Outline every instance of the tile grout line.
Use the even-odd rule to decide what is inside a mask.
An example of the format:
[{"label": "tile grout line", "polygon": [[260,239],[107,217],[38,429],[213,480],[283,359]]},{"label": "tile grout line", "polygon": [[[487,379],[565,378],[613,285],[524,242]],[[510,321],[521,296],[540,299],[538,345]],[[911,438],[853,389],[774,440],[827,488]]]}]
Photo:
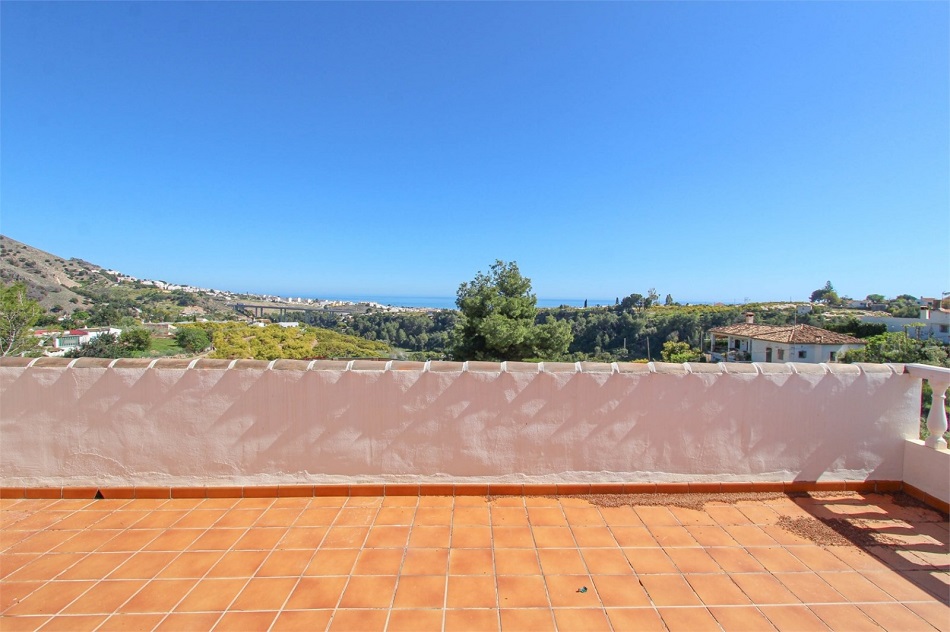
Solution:
[{"label": "tile grout line", "polygon": [[[189,595],[195,591],[202,582],[208,579],[208,575],[224,558],[230,550],[232,550],[233,544],[223,551],[221,557],[205,571],[205,572],[196,582],[194,586],[189,590],[165,613],[165,617],[157,624],[156,628],[160,626],[170,615],[174,613],[176,608],[187,599]],[[250,580],[250,576],[245,584],[224,609],[211,627],[212,628],[218,624],[223,616],[227,613],[230,606],[240,595],[246,587]],[[196,542],[207,533],[215,527],[213,523],[199,536],[192,543]],[[215,524],[223,518],[231,511],[235,510],[241,499],[237,499],[237,501]],[[254,523],[244,528],[244,533],[234,542],[236,543],[250,531]],[[259,520],[273,504],[275,497],[268,506],[261,513],[255,521]],[[185,546],[183,553],[188,550]]]},{"label": "tile grout line", "polygon": [[[371,532],[371,528],[368,528],[366,534],[355,558],[348,574],[339,598],[327,623],[326,629],[329,630],[339,610],[348,587],[353,576],[353,572],[360,557]],[[343,509],[346,509],[352,496],[349,496],[343,504],[334,521],[335,522],[340,519]],[[377,515],[378,517],[379,508],[377,508],[376,516],[374,516],[374,522]],[[330,527],[334,526],[331,523]]]},{"label": "tile grout line", "polygon": [[[271,631],[285,609],[289,601],[305,576],[306,572],[309,568],[329,533],[330,526],[328,525],[319,543],[313,547],[313,550],[305,567],[297,579],[297,581],[288,593],[288,594],[278,611],[274,619],[268,628],[268,632]],[[288,529],[288,533],[294,524],[300,520],[301,516],[311,507],[311,503],[309,501],[305,508],[300,513]],[[265,564],[267,559],[269,559],[269,555],[264,561]],[[338,512],[337,517],[342,509],[342,507]],[[275,546],[279,545],[280,541],[278,541]]]},{"label": "tile grout line", "polygon": [[[538,561],[538,571],[540,572],[541,582],[544,586],[544,595],[548,602],[548,609],[551,615],[551,621],[554,625],[554,629],[557,630],[557,617],[554,616],[554,603],[551,599],[551,593],[544,572],[544,568],[541,564],[541,552],[538,546],[538,541],[534,534],[534,527],[531,523],[531,513],[528,509],[528,504],[523,496],[521,500],[524,509],[525,519],[528,524],[528,531],[531,535],[531,541],[534,545],[534,551]],[[557,503],[566,524],[570,527],[570,523],[564,515],[564,507],[561,506],[561,501],[559,499]],[[501,624],[501,607],[498,607],[498,613],[499,627]],[[576,553],[580,556],[580,550]],[[497,598],[501,598],[500,592]],[[497,574],[495,580],[497,583]],[[574,545],[577,546],[576,540]]]},{"label": "tile grout line", "polygon": [[[56,581],[56,578],[77,565],[84,560],[94,555],[98,550],[101,547],[122,535],[130,530],[130,526],[117,531],[119,532],[110,539],[103,542],[98,545],[95,550],[88,552],[67,567],[63,569],[53,577],[43,582],[41,586],[36,589],[37,590]],[[52,614],[51,617],[61,616],[61,613],[67,608],[80,599],[92,590],[102,582],[107,580],[108,576],[94,580],[90,580],[92,585],[73,599],[61,607],[57,612]],[[108,515],[104,516],[91,525],[90,528],[114,514],[120,511],[131,502],[131,498],[124,503],[113,509]],[[124,563],[138,552],[139,552],[153,540],[160,536],[160,533],[152,539],[142,544],[142,548],[137,551],[131,551],[128,559],[123,562]],[[104,624],[112,615],[106,613],[106,617],[101,624],[97,628]],[[83,510],[82,507],[70,513],[71,516]],[[58,503],[53,502],[40,509],[48,508]],[[78,533],[65,541],[68,541],[80,535]],[[46,528],[66,519],[68,515],[56,523],[53,523]],[[115,571],[117,569],[113,569],[110,573]],[[88,504],[83,506],[88,508]],[[34,591],[29,594],[32,594],[37,591]],[[86,531],[83,529],[79,531]],[[29,596],[28,594],[24,599]],[[82,581],[81,579],[76,581]],[[59,544],[64,544],[65,542]],[[48,550],[47,554],[49,554]],[[142,588],[144,588],[143,584]]]},{"label": "tile grout line", "polygon": [[[99,630],[115,616],[123,613],[118,612],[120,608],[133,599],[149,585],[152,581],[156,579],[158,575],[166,569],[186,552],[187,548],[181,547],[184,549],[178,552],[178,554],[161,569],[156,572],[155,576],[150,579],[146,579],[142,587],[134,593],[127,599],[116,607],[112,613],[106,616],[102,623],[94,629]],[[167,527],[163,529],[163,533],[148,541],[138,552],[143,552],[144,548],[156,540],[169,530],[173,528],[175,524],[185,519],[195,511],[200,511],[200,502],[194,507],[187,510],[183,516]],[[175,604],[155,626],[157,629],[179,603],[184,600],[191,591],[202,581],[198,580],[192,588]],[[203,530],[201,534],[192,541],[195,542],[213,529],[217,521],[216,521]],[[151,511],[160,511],[162,506],[168,503],[163,503]],[[226,511],[218,520],[224,517],[228,513]],[[131,530],[131,526],[138,523],[136,522],[125,530]]]},{"label": "tile grout line", "polygon": [[[456,507],[455,498],[453,498],[453,508],[450,528],[449,539],[444,570],[445,575],[444,588],[443,603],[441,615],[442,617],[440,630],[445,631],[448,606],[449,586],[450,575],[452,546],[454,537],[454,530],[455,508]],[[410,527],[410,539],[411,537],[411,531],[412,527]],[[494,554],[493,556],[493,567],[494,565]],[[490,520],[490,510],[489,512],[489,522]]]},{"label": "tile grout line", "polygon": [[[663,622],[662,618],[652,596],[643,584],[640,575],[633,566],[623,547],[619,543],[609,522],[603,515],[599,507],[598,510],[607,527],[609,533],[616,543],[619,550],[626,560],[632,574],[636,578],[646,597],[650,605],[650,609],[654,612],[659,620]],[[641,524],[643,524],[647,532],[654,541],[656,540],[652,533],[640,517],[632,506],[629,506],[631,510]],[[613,629],[613,623],[608,615],[608,621]],[[602,606],[603,601],[601,597]]]}]

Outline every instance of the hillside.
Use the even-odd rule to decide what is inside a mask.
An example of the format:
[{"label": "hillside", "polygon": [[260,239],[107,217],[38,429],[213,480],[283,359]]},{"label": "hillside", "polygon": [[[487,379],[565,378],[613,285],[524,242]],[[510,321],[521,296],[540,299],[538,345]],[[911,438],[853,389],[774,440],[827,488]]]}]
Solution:
[{"label": "hillside", "polygon": [[101,272],[99,267],[79,259],[66,259],[0,235],[0,279],[3,283],[22,282],[27,286],[30,297],[40,302],[42,306],[48,310],[59,305],[65,313],[87,308],[94,303],[91,299],[74,291],[84,286],[109,285],[115,280],[106,278]]},{"label": "hillside", "polygon": [[7,236],[0,235],[0,283],[22,282],[27,286],[29,296],[39,301],[44,308],[60,315],[70,315],[78,311],[92,312],[110,307],[119,311],[121,315],[132,315],[154,321],[175,320],[185,310],[204,315],[229,314],[231,310],[224,297],[208,292],[185,292],[173,289],[164,289],[150,283],[124,279],[120,284],[119,277],[97,265],[78,258],[66,259],[17,241]]}]

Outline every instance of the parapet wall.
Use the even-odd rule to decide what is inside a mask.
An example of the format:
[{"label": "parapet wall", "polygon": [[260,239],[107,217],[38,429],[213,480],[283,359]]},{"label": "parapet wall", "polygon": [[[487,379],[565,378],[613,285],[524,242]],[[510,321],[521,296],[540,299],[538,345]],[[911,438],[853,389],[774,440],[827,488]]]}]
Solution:
[{"label": "parapet wall", "polygon": [[905,438],[917,438],[921,381],[903,373],[902,366],[781,364],[629,364],[423,363],[356,361],[78,360],[16,358],[0,361],[0,482],[3,486],[228,485],[481,482],[508,483],[878,480],[902,480]]}]

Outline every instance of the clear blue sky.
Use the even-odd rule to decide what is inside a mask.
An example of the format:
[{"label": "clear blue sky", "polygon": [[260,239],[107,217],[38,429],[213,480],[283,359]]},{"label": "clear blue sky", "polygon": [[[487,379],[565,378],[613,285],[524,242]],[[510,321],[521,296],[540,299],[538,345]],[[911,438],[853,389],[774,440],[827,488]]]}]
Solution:
[{"label": "clear blue sky", "polygon": [[679,300],[803,299],[830,279],[841,294],[936,295],[950,289],[950,3],[945,2],[734,3],[72,3],[2,2],[0,230],[13,238],[66,257],[78,257],[137,276],[230,289],[318,296],[338,294],[449,295],[496,259],[516,260],[540,297],[615,297],[654,288]]}]

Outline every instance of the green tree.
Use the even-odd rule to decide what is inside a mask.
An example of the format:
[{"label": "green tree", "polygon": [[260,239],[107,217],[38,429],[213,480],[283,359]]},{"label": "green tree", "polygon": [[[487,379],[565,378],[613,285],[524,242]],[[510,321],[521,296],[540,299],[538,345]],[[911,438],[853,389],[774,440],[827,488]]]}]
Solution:
[{"label": "green tree", "polygon": [[701,353],[698,349],[694,349],[686,342],[670,340],[663,344],[661,355],[664,362],[679,363],[694,361],[699,359]]},{"label": "green tree", "polygon": [[123,330],[119,337],[119,343],[130,351],[147,351],[151,346],[151,336],[147,329],[139,328],[131,328]]},{"label": "green tree", "polygon": [[189,353],[200,353],[209,347],[211,342],[207,334],[201,329],[193,327],[180,327],[175,334],[176,344]]},{"label": "green tree", "polygon": [[840,299],[830,280],[826,282],[825,287],[815,290],[810,296],[810,301],[813,302],[824,303],[830,305],[835,305],[839,303]]},{"label": "green tree", "polygon": [[517,263],[496,260],[488,274],[479,272],[471,282],[464,282],[459,286],[456,303],[461,314],[454,333],[453,355],[459,360],[494,360],[555,359],[565,354],[573,338],[569,324],[549,317],[542,323],[536,324],[536,297],[531,291],[531,280],[521,275]]},{"label": "green tree", "polygon": [[32,335],[30,329],[37,321],[44,312],[38,302],[28,297],[26,286],[20,282],[0,288],[0,356],[19,355],[28,351],[35,347],[38,341]]}]

